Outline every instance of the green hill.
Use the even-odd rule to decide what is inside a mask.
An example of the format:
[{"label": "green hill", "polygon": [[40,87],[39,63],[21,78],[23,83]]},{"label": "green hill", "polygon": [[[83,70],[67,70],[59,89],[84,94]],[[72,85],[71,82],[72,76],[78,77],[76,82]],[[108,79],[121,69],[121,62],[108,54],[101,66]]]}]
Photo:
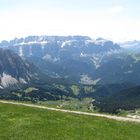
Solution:
[{"label": "green hill", "polygon": [[127,140],[139,140],[140,138],[140,125],[135,123],[125,122],[121,122],[102,118],[87,116],[72,114],[65,113],[40,109],[33,108],[13,105],[9,105],[3,104],[0,103],[0,140],[80,140]]}]

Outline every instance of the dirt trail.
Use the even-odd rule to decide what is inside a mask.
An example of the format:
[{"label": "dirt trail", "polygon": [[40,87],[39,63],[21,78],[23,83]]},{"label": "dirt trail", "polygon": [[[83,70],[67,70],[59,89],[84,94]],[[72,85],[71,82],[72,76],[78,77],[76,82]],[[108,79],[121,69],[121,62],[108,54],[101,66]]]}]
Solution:
[{"label": "dirt trail", "polygon": [[28,104],[15,102],[7,101],[1,101],[0,99],[0,103],[9,104],[24,106],[36,108],[45,109],[55,111],[64,112],[83,115],[93,116],[102,117],[115,120],[120,121],[124,121],[135,122],[140,123],[140,119],[129,118],[127,117],[122,117],[110,115],[95,113],[82,112],[78,111],[74,111],[61,109],[53,108],[45,106],[38,105],[32,104]]}]

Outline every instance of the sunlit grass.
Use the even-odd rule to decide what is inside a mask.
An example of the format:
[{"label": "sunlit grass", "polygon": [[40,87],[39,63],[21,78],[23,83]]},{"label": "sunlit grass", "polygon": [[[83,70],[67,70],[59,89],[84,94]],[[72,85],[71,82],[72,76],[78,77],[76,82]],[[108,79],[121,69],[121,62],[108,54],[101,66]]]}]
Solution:
[{"label": "sunlit grass", "polygon": [[140,138],[140,124],[125,122],[121,122],[102,118],[87,116],[72,114],[46,110],[28,107],[13,105],[0,104],[0,140],[139,140]]}]

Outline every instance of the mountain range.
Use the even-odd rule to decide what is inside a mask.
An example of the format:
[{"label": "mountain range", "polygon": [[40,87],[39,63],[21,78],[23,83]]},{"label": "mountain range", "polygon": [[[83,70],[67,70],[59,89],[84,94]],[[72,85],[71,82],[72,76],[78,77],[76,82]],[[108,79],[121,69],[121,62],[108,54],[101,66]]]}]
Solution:
[{"label": "mountain range", "polygon": [[98,79],[93,78],[94,72],[98,68],[100,67],[100,64],[103,58],[103,57],[116,53],[120,51],[120,47],[116,44],[111,41],[100,38],[96,40],[92,40],[91,38],[84,36],[66,36],[68,37],[60,36],[30,36],[28,37],[19,39],[15,39],[8,42],[6,41],[2,41],[0,45],[3,48],[7,48],[13,51],[19,55],[20,56],[25,58],[36,65],[43,72],[54,77],[62,77],[68,79],[72,79],[72,81],[81,82],[87,83],[80,79],[88,79],[92,78],[93,80],[88,80],[86,81],[100,80],[97,78]]},{"label": "mountain range", "polygon": [[[98,104],[100,101],[101,105],[106,100],[111,102],[114,98],[121,93],[125,95],[125,91],[128,89],[133,88],[140,85],[140,75],[139,71],[140,67],[140,56],[138,53],[127,51],[126,43],[118,44],[106,39],[100,38],[94,40],[87,36],[29,36],[25,38],[16,38],[10,41],[2,41],[0,44],[0,63],[0,72],[1,78],[0,86],[1,90],[9,87],[13,90],[13,86],[18,88],[8,94],[8,98],[16,98],[14,94],[18,92],[21,93],[22,98],[30,100],[30,99],[49,100],[69,98],[81,98],[90,97],[96,99],[97,102],[96,105],[101,108],[102,106]],[[27,91],[32,94],[26,94]],[[21,91],[22,86],[25,88]],[[135,46],[131,42],[131,46]],[[3,93],[0,97],[4,97]],[[117,97],[121,98],[121,96],[118,96]]]}]

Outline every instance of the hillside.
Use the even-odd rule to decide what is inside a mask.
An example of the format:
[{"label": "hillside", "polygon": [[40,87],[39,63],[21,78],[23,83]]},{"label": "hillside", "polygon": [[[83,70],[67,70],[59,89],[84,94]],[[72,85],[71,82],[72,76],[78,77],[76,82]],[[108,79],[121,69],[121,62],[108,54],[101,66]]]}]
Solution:
[{"label": "hillside", "polygon": [[99,98],[101,99],[95,101],[93,104],[97,106],[102,110],[100,111],[107,112],[113,112],[113,113],[118,111],[119,109],[130,110],[134,110],[138,108],[140,108],[140,86],[135,86],[137,87],[134,87],[122,90],[119,92],[115,94],[111,95],[107,97],[107,96],[103,98]]},{"label": "hillside", "polygon": [[28,84],[33,80],[34,80],[38,79],[40,74],[38,72],[36,67],[32,64],[25,60],[21,58],[15,53],[10,50],[6,50],[0,49],[0,89],[8,88],[12,86],[18,87],[19,86],[22,84]]},{"label": "hillside", "polygon": [[[59,87],[59,82],[60,84],[62,80],[61,78],[57,79],[58,78],[54,79],[44,74],[40,71],[38,67],[26,60],[27,59],[22,58],[12,51],[10,50],[0,49],[0,99],[4,99],[23,100],[31,101],[42,100],[55,100],[62,99],[62,96],[72,96],[74,97],[73,93],[70,93],[70,91],[66,91],[60,88]],[[67,89],[65,86],[61,85],[62,87]],[[57,86],[54,85],[57,84]]]},{"label": "hillside", "polygon": [[45,139],[54,140],[61,140],[65,139],[70,140],[75,140],[79,139],[84,140],[94,140],[92,139],[101,140],[106,140],[110,139],[117,140],[125,140],[123,139],[132,140],[139,140],[140,136],[140,126],[139,124],[115,121],[102,118],[85,116],[70,114],[59,112],[45,110],[26,107],[12,105],[8,105],[0,104],[0,113],[1,111],[0,118],[0,139],[3,140],[13,140],[11,139],[18,140],[47,140]]}]

